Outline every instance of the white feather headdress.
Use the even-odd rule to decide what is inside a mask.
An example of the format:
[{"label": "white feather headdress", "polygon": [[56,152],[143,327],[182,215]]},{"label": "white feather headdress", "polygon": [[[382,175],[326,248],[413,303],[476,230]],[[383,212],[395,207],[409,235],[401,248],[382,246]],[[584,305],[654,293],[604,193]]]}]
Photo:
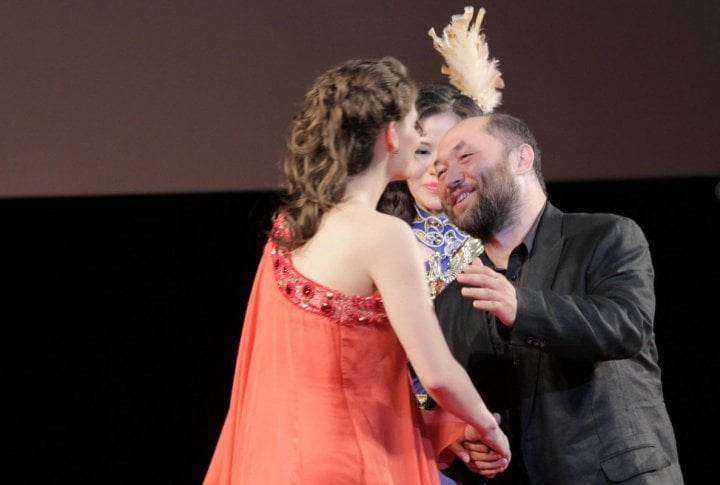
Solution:
[{"label": "white feather headdress", "polygon": [[498,90],[504,88],[504,83],[499,72],[497,59],[489,59],[489,49],[485,40],[485,36],[481,31],[481,25],[485,12],[485,8],[479,8],[476,20],[472,21],[474,8],[466,6],[463,14],[452,15],[450,23],[444,28],[442,39],[436,35],[434,28],[430,29],[428,33],[433,39],[433,47],[444,57],[445,63],[442,67],[441,72],[449,76],[449,82],[476,101],[484,113],[490,113],[501,103],[502,93]]}]

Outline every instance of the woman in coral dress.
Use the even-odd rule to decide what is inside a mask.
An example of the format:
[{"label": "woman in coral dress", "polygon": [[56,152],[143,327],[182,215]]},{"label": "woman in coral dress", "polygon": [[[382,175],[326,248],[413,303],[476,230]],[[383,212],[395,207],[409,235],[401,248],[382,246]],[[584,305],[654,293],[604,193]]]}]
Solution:
[{"label": "woman in coral dress", "polygon": [[[295,120],[284,165],[289,191],[276,217],[260,263],[246,311],[229,409],[204,484],[438,484],[437,454],[459,439],[480,439],[497,451],[496,470],[506,469],[510,456],[506,437],[445,344],[426,289],[419,250],[409,227],[399,219],[374,210],[387,182],[409,177],[416,168],[412,162],[418,139],[414,101],[416,93],[403,65],[395,59],[350,60],[319,76]],[[443,406],[440,415],[423,415],[415,401],[408,369],[409,359],[429,393]]]}]

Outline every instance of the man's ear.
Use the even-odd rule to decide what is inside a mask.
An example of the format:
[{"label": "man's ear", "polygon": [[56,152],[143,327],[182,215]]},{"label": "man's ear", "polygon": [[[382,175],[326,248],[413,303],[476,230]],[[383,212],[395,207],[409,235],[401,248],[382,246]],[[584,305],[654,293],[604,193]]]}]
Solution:
[{"label": "man's ear", "polygon": [[517,158],[516,169],[518,174],[524,174],[530,171],[534,171],[534,151],[530,145],[526,144],[521,144],[517,149]]},{"label": "man's ear", "polygon": [[399,137],[397,131],[397,122],[391,120],[386,126],[384,130],[385,139],[388,149],[389,153],[397,153],[399,146]]}]

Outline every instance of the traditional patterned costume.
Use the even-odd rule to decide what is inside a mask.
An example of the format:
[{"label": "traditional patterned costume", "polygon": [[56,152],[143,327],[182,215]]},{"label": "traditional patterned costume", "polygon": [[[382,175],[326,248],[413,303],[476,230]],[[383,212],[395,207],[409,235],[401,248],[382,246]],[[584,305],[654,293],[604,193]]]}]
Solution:
[{"label": "traditional patterned costume", "polygon": [[426,277],[428,282],[430,295],[433,299],[445,286],[454,280],[471,261],[482,253],[483,247],[480,241],[467,235],[451,224],[444,213],[434,215],[415,205],[416,215],[411,225],[416,238],[423,244],[433,250],[433,254],[425,263]]}]

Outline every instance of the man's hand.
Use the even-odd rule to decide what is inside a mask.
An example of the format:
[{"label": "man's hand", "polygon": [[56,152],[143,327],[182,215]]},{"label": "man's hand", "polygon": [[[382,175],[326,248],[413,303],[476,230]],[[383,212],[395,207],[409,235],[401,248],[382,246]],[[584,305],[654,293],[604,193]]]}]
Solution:
[{"label": "man's hand", "polygon": [[498,454],[480,441],[464,441],[463,445],[465,452],[469,455],[469,460],[465,465],[472,471],[488,478],[494,478],[497,474],[506,470],[509,464],[509,459],[503,457]]},{"label": "man's hand", "polygon": [[[472,427],[468,425],[465,430],[463,440],[458,440],[452,443],[446,450],[450,450],[465,463],[468,468],[472,471],[488,478],[492,478],[496,475],[506,470],[510,461],[510,457],[504,457],[482,442],[479,433]],[[500,423],[500,414],[493,413],[498,423]]]},{"label": "man's hand", "polygon": [[494,314],[503,324],[509,327],[513,326],[517,313],[517,296],[515,288],[503,275],[483,265],[480,258],[475,258],[470,265],[466,266],[461,274],[457,276],[457,281],[463,285],[461,292],[464,297],[473,299],[473,308],[484,310]]}]

